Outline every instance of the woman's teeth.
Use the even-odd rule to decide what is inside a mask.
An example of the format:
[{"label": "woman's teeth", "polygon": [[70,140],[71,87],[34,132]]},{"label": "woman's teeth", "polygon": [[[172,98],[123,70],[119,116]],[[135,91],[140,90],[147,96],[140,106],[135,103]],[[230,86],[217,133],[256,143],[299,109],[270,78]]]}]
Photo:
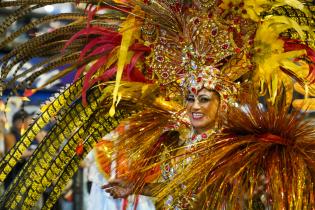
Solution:
[{"label": "woman's teeth", "polygon": [[194,119],[199,119],[203,117],[205,115],[201,113],[192,113],[193,120]]}]

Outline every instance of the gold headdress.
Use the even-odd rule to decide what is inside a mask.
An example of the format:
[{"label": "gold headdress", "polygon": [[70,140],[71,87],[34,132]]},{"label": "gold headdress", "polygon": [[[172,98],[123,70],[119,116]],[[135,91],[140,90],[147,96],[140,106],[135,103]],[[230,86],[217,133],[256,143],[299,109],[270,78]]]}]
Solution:
[{"label": "gold headdress", "polygon": [[[256,29],[251,20],[247,20],[238,15],[224,14],[224,10],[218,7],[219,3],[216,1],[211,1],[204,3],[198,1],[186,2],[164,2],[150,1],[147,5],[143,5],[144,10],[148,9],[150,11],[154,8],[161,8],[161,14],[148,13],[148,21],[146,21],[142,30],[144,34],[151,34],[151,36],[145,36],[145,41],[152,45],[152,56],[148,57],[146,63],[156,77],[160,85],[168,87],[167,94],[172,95],[173,86],[181,85],[185,90],[188,86],[191,91],[195,92],[204,86],[219,92],[223,99],[236,94],[238,85],[234,84],[234,80],[242,76],[247,71],[239,71],[237,76],[233,78],[229,78],[230,75],[222,70],[229,65],[229,60],[240,60],[248,54],[248,50],[252,44],[253,35]],[[164,15],[169,17],[169,21],[166,22],[157,15]],[[143,28],[151,28],[150,32]],[[241,68],[247,68],[244,64]]]},{"label": "gold headdress", "polygon": [[[204,1],[200,0],[164,0],[124,1],[79,1],[88,3],[87,9],[73,13],[48,16],[27,24],[7,37],[0,43],[1,47],[7,45],[18,36],[42,23],[58,20],[67,20],[71,23],[49,32],[41,34],[13,49],[1,58],[0,91],[21,89],[25,90],[24,96],[28,96],[72,71],[77,71],[75,82],[42,106],[41,113],[15,146],[0,163],[0,181],[3,181],[40,130],[53,119],[57,119],[55,124],[19,175],[0,199],[0,208],[15,209],[20,208],[30,209],[48,186],[53,188],[44,208],[50,208],[61,193],[61,189],[72,176],[78,167],[79,163],[101,137],[117,126],[119,122],[131,115],[143,123],[135,122],[136,128],[147,134],[142,143],[138,138],[132,138],[127,144],[134,151],[133,160],[153,155],[157,144],[154,137],[160,135],[164,126],[180,121],[178,117],[183,107],[177,104],[183,97],[183,89],[189,87],[191,91],[204,87],[217,90],[225,101],[238,93],[243,84],[250,85],[253,95],[267,96],[270,102],[276,104],[280,93],[286,92],[287,105],[291,104],[294,83],[298,82],[304,89],[314,93],[315,58],[314,47],[313,19],[314,7],[312,1],[282,0],[261,0],[257,1],[245,0]],[[0,2],[0,7],[16,6],[17,10],[2,22],[0,29],[1,33],[6,32],[13,22],[34,9],[55,3],[74,2],[65,0],[48,1],[34,0],[29,2],[17,0]],[[63,71],[53,77],[40,88],[31,86],[38,77],[57,67],[67,67]],[[29,59],[38,56],[47,57],[38,64],[24,71],[22,69]],[[115,83],[107,82],[116,77]],[[146,164],[143,158],[140,163]]]}]

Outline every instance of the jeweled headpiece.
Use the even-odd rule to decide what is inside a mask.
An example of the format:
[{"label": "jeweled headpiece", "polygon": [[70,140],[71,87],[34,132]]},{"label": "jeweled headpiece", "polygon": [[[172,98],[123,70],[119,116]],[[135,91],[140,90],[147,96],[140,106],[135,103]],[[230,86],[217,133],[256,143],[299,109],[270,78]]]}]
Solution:
[{"label": "jeweled headpiece", "polygon": [[[153,18],[151,22],[146,22],[141,31],[146,34],[145,39],[153,44],[153,50],[152,55],[147,59],[147,64],[154,74],[155,74],[160,85],[167,86],[177,85],[179,79],[182,86],[194,92],[198,90],[204,86],[211,89],[215,90],[219,93],[224,90],[224,94],[220,94],[226,96],[236,91],[233,79],[221,71],[223,66],[231,59],[241,59],[249,48],[253,43],[252,38],[255,31],[255,26],[251,25],[251,20],[245,19],[239,14],[231,14],[225,15],[223,9],[219,8],[217,1],[211,1],[204,3],[196,1],[180,4],[176,3],[151,1],[143,8],[157,6],[164,6],[163,12],[167,12],[173,22],[173,25],[166,25],[162,23],[152,27],[152,23],[159,20]],[[149,32],[148,28],[152,29]],[[151,24],[151,27],[147,26]]]},{"label": "jeweled headpiece", "polygon": [[196,95],[200,90],[204,88],[210,90],[216,91],[220,96],[221,103],[221,107],[224,111],[227,107],[227,105],[232,105],[236,102],[240,92],[240,83],[229,81],[227,81],[225,77],[220,76],[220,70],[211,66],[207,66],[201,71],[196,74],[191,73],[182,83],[183,87],[187,91],[191,92]]}]

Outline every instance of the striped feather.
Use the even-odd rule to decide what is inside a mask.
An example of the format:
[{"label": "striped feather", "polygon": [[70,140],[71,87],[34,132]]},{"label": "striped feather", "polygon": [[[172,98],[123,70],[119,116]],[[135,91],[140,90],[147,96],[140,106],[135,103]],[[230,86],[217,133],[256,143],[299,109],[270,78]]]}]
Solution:
[{"label": "striped feather", "polygon": [[0,163],[0,181],[3,181],[8,174],[12,169],[17,162],[17,161],[21,159],[21,154],[28,148],[35,137],[40,130],[47,125],[50,119],[56,116],[59,111],[64,107],[70,106],[73,102],[80,94],[80,90],[82,86],[82,78],[66,89],[53,101],[46,105],[41,108],[41,114],[38,118],[30,127],[21,138],[21,140],[11,149],[9,153],[7,153]]},{"label": "striped feather", "polygon": [[[56,126],[51,129],[48,134],[42,141],[20,173],[19,178],[14,179],[13,183],[11,184],[9,188],[1,199],[1,204],[5,201],[6,205],[14,205],[14,203],[23,202],[23,199],[17,194],[22,193],[26,193],[31,189],[32,185],[36,185],[36,180],[44,176],[47,169],[51,161],[54,161],[54,156],[47,154],[47,151],[52,154],[57,154],[60,148],[64,141],[71,137],[72,133],[86,121],[95,111],[98,107],[99,103],[101,99],[99,89],[95,89],[93,94],[89,94],[90,103],[87,107],[83,107],[79,99],[77,102],[73,101],[69,108],[65,107],[65,111],[58,115]],[[41,166],[39,170],[34,170],[39,167],[37,166]]]}]

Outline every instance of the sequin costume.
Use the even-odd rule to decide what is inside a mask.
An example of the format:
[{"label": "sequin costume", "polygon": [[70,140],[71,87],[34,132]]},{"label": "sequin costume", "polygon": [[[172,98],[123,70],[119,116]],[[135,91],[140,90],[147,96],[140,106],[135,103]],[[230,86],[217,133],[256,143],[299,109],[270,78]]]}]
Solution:
[{"label": "sequin costume", "polygon": [[[54,125],[0,200],[0,208],[13,209],[30,209],[49,186],[52,190],[43,208],[50,209],[60,195],[62,189],[78,168],[80,162],[99,140],[124,120],[128,120],[130,127],[108,152],[122,152],[125,162],[122,177],[136,184],[138,193],[148,182],[156,179],[160,167],[167,161],[178,158],[185,160],[190,158],[191,162],[180,170],[163,188],[154,190],[158,200],[165,200],[171,193],[174,203],[194,192],[199,209],[225,209],[254,208],[261,176],[266,176],[265,191],[268,196],[266,204],[274,209],[311,209],[315,207],[314,175],[314,128],[290,108],[301,110],[314,109],[315,86],[314,6],[314,1],[282,0],[271,1],[267,0],[206,0],[144,0],[84,1],[54,0],[14,0],[0,2],[0,8],[15,6],[16,10],[3,21],[0,27],[0,33],[4,33],[18,19],[38,8],[55,3],[86,3],[86,10],[43,17],[23,26],[0,42],[0,47],[5,47],[18,36],[40,24],[62,19],[69,21],[66,25],[35,37],[19,45],[0,58],[0,92],[9,90],[13,94],[19,94],[18,90],[24,90],[24,98],[71,72],[76,71],[75,81],[42,106],[40,113],[16,145],[0,162],[0,182],[5,179],[41,128],[54,119]],[[191,127],[184,110],[185,95],[189,92],[197,93],[203,86],[220,94],[220,108],[218,119],[222,132],[214,133],[214,137],[198,142],[194,150],[177,155],[181,147],[175,146],[170,158],[160,159],[161,150],[169,138],[161,138],[165,132],[175,130],[181,133],[189,132]],[[61,66],[66,68],[40,87],[35,88],[31,85],[38,77]],[[37,56],[46,57],[40,63],[24,71],[21,70],[28,60]],[[305,95],[304,99],[294,98],[294,91]],[[258,106],[258,101],[264,101],[265,107]],[[179,187],[178,183],[186,183],[184,188]]]},{"label": "sequin costume", "polygon": [[[161,164],[161,174],[162,180],[158,180],[165,183],[172,181],[177,174],[184,170],[197,156],[195,155],[189,155],[183,159],[179,158],[174,158],[174,154],[172,154],[173,150],[166,146],[164,147],[161,156],[161,160],[167,160]],[[171,193],[165,200],[163,204],[163,209],[186,209],[193,208],[193,203],[196,199],[196,195],[197,189],[195,189],[185,196],[175,202]],[[182,143],[185,145],[181,145],[182,149],[186,152],[190,152],[197,149],[199,142],[212,138],[214,134],[218,132],[216,129],[211,129],[205,133],[199,134],[194,134],[194,131],[192,131],[187,139]],[[185,183],[182,183],[177,187],[184,190],[186,186]]]}]

